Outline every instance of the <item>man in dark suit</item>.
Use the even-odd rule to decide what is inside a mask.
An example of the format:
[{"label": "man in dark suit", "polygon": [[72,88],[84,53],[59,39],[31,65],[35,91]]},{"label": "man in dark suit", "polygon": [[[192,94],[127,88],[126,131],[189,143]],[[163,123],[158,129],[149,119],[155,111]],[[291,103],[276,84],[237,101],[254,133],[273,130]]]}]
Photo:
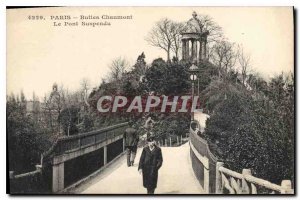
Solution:
[{"label": "man in dark suit", "polygon": [[132,121],[130,121],[129,124],[130,127],[126,129],[124,135],[123,135],[125,142],[125,146],[127,153],[127,163],[128,167],[133,166],[135,157],[136,155],[137,147],[139,139],[139,137],[136,129],[135,129]]},{"label": "man in dark suit", "polygon": [[163,161],[161,149],[157,146],[155,144],[154,137],[150,137],[146,140],[148,141],[148,146],[144,147],[139,163],[139,168],[138,166],[139,173],[143,173],[143,186],[147,189],[147,193],[150,194],[154,194],[155,189],[157,186],[158,175],[158,171],[162,165]]}]

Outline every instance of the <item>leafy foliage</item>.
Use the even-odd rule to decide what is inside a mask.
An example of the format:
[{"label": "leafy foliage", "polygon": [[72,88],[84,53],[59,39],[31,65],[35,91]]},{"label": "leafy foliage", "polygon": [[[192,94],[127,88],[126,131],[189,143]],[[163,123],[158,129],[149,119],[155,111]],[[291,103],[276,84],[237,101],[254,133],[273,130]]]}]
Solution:
[{"label": "leafy foliage", "polygon": [[59,116],[59,120],[61,124],[65,135],[68,135],[66,136],[77,134],[79,131],[76,125],[78,121],[79,116],[79,108],[78,108],[74,106],[71,106],[62,110]]},{"label": "leafy foliage", "polygon": [[27,172],[33,170],[35,165],[40,162],[41,154],[50,147],[50,141],[48,136],[49,132],[48,130],[36,123],[30,117],[26,115],[25,104],[25,97],[23,96],[20,101],[13,96],[10,96],[6,104],[7,108],[7,134],[8,146],[9,170],[15,171],[16,174]]},{"label": "leafy foliage", "polygon": [[153,131],[156,136],[162,138],[166,138],[174,136],[180,136],[185,134],[189,127],[190,117],[190,115],[185,113],[186,114],[180,114],[176,113],[176,114],[163,115],[159,116],[158,124],[154,126],[154,127]]},{"label": "leafy foliage", "polygon": [[[240,171],[244,168],[248,168],[252,169],[254,174],[261,178],[264,178],[276,183],[280,183],[284,179],[293,179],[293,166],[294,160],[293,156],[294,146],[294,130],[292,122],[294,118],[293,83],[284,83],[282,75],[271,80],[268,89],[269,95],[263,99],[263,95],[259,98],[244,87],[232,85],[227,85],[227,89],[218,87],[227,94],[225,99],[223,95],[214,99],[219,99],[213,108],[213,113],[207,122],[207,126],[205,130],[206,137],[215,153],[227,163],[231,169]],[[216,97],[218,92],[212,92],[210,98]],[[220,83],[219,86],[225,85]]]},{"label": "leafy foliage", "polygon": [[153,61],[150,68],[148,69],[146,73],[147,87],[150,91],[154,91],[159,94],[170,95],[177,95],[184,94],[190,91],[190,88],[189,75],[185,66],[180,64],[180,63],[175,62],[169,63],[165,62],[163,59],[159,58]]}]

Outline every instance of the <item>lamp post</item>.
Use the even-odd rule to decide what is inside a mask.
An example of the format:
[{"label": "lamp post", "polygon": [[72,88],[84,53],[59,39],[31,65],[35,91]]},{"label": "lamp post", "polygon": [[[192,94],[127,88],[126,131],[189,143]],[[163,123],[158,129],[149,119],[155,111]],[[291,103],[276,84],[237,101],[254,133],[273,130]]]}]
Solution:
[{"label": "lamp post", "polygon": [[[198,67],[193,63],[191,67],[189,69],[190,75],[191,73],[190,77],[192,84],[192,102],[194,98],[194,84],[197,79],[197,75],[196,74],[198,71]],[[194,113],[191,112],[191,119],[193,122],[194,118]]]}]

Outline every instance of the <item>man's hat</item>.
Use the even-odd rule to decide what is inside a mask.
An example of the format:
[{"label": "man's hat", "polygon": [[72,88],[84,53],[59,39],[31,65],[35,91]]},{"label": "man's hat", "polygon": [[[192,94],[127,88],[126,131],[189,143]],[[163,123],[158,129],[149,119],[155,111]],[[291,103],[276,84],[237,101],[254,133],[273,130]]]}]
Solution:
[{"label": "man's hat", "polygon": [[154,137],[152,136],[151,136],[147,138],[147,142],[151,142],[154,141]]},{"label": "man's hat", "polygon": [[129,120],[128,124],[129,126],[133,126],[134,124],[133,120]]}]

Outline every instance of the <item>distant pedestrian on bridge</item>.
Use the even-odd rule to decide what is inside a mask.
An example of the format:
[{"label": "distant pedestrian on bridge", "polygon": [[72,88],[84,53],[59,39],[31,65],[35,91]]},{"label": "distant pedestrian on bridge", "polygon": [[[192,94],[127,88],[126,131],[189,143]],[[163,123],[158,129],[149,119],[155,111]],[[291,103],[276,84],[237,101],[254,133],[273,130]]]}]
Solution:
[{"label": "distant pedestrian on bridge", "polygon": [[130,127],[126,129],[123,137],[124,137],[125,142],[125,146],[127,153],[127,163],[128,167],[133,166],[134,164],[134,160],[136,155],[138,142],[139,140],[139,136],[136,129],[135,130],[134,125],[132,121],[130,121],[129,124]]},{"label": "distant pedestrian on bridge", "polygon": [[152,130],[154,126],[155,123],[156,125],[156,123],[152,118],[152,116],[149,116],[146,121],[144,126],[146,130],[147,134],[147,138],[151,136],[152,136],[151,133]]},{"label": "distant pedestrian on bridge", "polygon": [[157,186],[158,175],[158,171],[162,165],[163,161],[161,149],[157,146],[155,144],[154,137],[150,137],[146,140],[148,141],[148,146],[144,147],[139,163],[139,168],[138,166],[139,173],[143,173],[143,186],[147,189],[147,193],[150,194],[154,194],[154,192]]}]

